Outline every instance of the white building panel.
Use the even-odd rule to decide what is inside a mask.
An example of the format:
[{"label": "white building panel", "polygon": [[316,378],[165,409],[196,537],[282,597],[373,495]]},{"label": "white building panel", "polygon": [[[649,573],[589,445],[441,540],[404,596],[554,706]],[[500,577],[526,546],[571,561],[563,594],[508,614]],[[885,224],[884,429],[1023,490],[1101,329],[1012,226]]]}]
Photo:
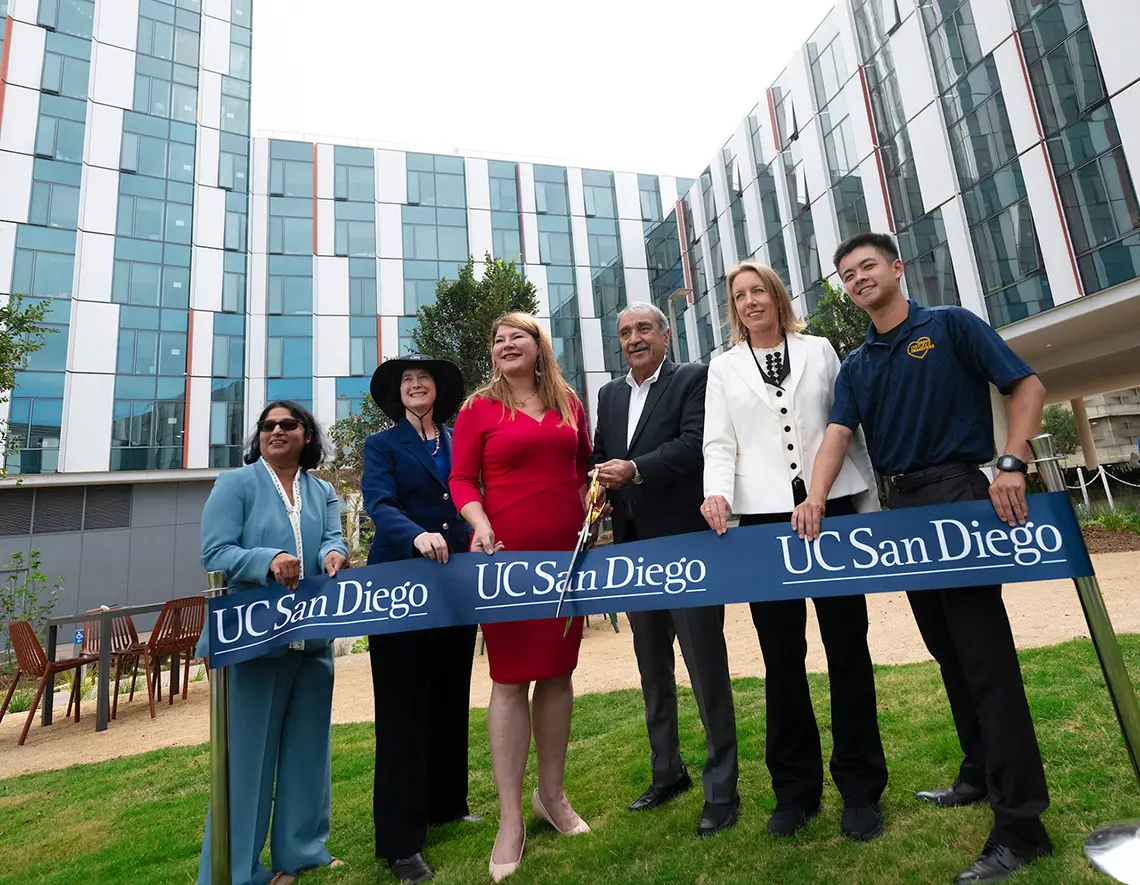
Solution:
[{"label": "white building panel", "polygon": [[32,182],[34,159],[31,155],[0,151],[0,182],[4,182],[0,190],[0,221],[26,223],[28,219]]},{"label": "white building panel", "polygon": [[989,317],[981,291],[981,285],[961,197],[956,196],[941,207],[945,230],[959,295],[960,305],[989,322]]},{"label": "white building panel", "polygon": [[207,70],[202,70],[199,76],[197,120],[201,126],[213,129],[221,129],[221,75]]},{"label": "white building panel", "polygon": [[643,221],[627,218],[621,218],[619,222],[620,243],[623,263],[627,269],[632,268],[645,269],[647,265]]},{"label": "white building panel", "polygon": [[88,101],[87,106],[87,114],[84,161],[90,165],[111,169],[119,169],[122,141],[123,109]]},{"label": "white building panel", "polygon": [[605,372],[604,356],[602,345],[601,320],[593,317],[582,317],[581,322],[583,365],[586,372]]},{"label": "white building panel", "polygon": [[36,24],[38,13],[38,8],[40,0],[9,0],[8,11],[8,15],[17,21]]},{"label": "white building panel", "polygon": [[[68,372],[66,376],[59,472],[101,472],[109,469],[111,435],[108,431],[108,418],[113,412],[115,374],[93,374]],[[114,340],[116,330],[112,329],[110,340]],[[101,433],[92,431],[101,428]]]},{"label": "white building panel", "polygon": [[1109,95],[1115,94],[1126,86],[1140,80],[1140,54],[1136,50],[1136,36],[1140,31],[1140,5],[1132,0],[1084,0],[1083,5]]},{"label": "white building panel", "polygon": [[114,237],[109,234],[95,233],[80,231],[77,235],[76,258],[76,284],[73,296],[76,300],[82,300],[94,302],[111,302],[114,260]]},{"label": "white building panel", "polygon": [[989,55],[1003,42],[1011,38],[1014,26],[1009,6],[1006,2],[988,2],[971,3],[970,7],[975,25],[982,55]]},{"label": "white building panel", "polygon": [[957,192],[957,181],[950,154],[946,132],[938,104],[930,104],[909,123],[908,129],[913,149],[916,169],[924,204],[927,211],[943,204]]},{"label": "white building panel", "polygon": [[316,255],[333,255],[335,244],[335,224],[334,201],[326,199],[317,199],[316,204]]},{"label": "white building panel", "polygon": [[39,92],[12,84],[8,84],[5,91],[5,101],[3,111],[3,125],[0,129],[0,149],[16,153],[33,154],[38,121]]},{"label": "white building panel", "polygon": [[742,195],[742,203],[745,215],[745,227],[749,245],[754,255],[760,250],[766,255],[762,207],[757,183],[753,179],[746,187]]},{"label": "white building panel", "polygon": [[380,334],[379,347],[381,360],[396,356],[399,348],[399,334],[398,321],[396,317],[383,317],[380,322]]},{"label": "white building panel", "polygon": [[1043,146],[1039,144],[1021,157],[1021,169],[1037,234],[1039,246],[1049,280],[1054,305],[1058,306],[1081,296],[1074,269],[1068,240],[1059,211],[1051,171]]},{"label": "white building panel", "polygon": [[382,203],[403,204],[407,202],[407,181],[405,152],[379,149],[375,153],[375,167],[377,200]]},{"label": "white building panel", "polygon": [[642,302],[651,302],[652,298],[648,272],[645,268],[638,268],[625,265],[625,278],[627,294],[627,304]]},{"label": "white building panel", "polygon": [[843,99],[849,111],[849,124],[853,147],[857,158],[861,162],[874,152],[874,139],[871,128],[871,119],[866,110],[866,98],[861,77],[857,75],[849,80],[843,90]]},{"label": "white building panel", "polygon": [[379,288],[378,298],[380,314],[386,317],[396,317],[404,315],[404,292],[402,260],[381,258],[379,262],[378,288]]},{"label": "white building panel", "polygon": [[79,229],[88,232],[114,234],[117,214],[119,174],[117,170],[107,169],[91,166],[84,166],[82,176],[82,197],[79,214]]},{"label": "white building panel", "polygon": [[335,198],[335,149],[333,145],[327,144],[316,144],[316,196],[320,199],[326,199],[331,200]]},{"label": "white building panel", "polygon": [[200,65],[202,69],[224,75],[229,75],[230,35],[229,22],[214,17],[203,16],[201,23],[201,40]]},{"label": "white building panel", "polygon": [[249,202],[249,217],[248,245],[251,252],[264,255],[268,250],[268,213],[269,197],[262,192],[251,195]]},{"label": "white building panel", "polygon": [[219,249],[224,248],[224,238],[226,203],[226,192],[215,187],[205,187],[198,185],[195,189],[195,203],[193,217],[195,244],[206,248]]},{"label": "white building panel", "polygon": [[[213,342],[214,316],[213,312],[205,310],[191,310],[192,339],[190,375],[204,378],[211,378],[213,373]],[[209,402],[210,396],[208,391],[205,399]]]},{"label": "white building panel", "polygon": [[350,338],[350,323],[347,314],[337,316],[317,314],[314,318],[314,368],[315,376],[332,378],[350,375],[350,350],[346,345]]},{"label": "white building panel", "polygon": [[107,374],[114,375],[116,370],[117,348],[108,344],[118,339],[119,305],[107,302],[74,300],[71,320],[69,357],[67,367],[70,372]]},{"label": "white building panel", "polygon": [[196,161],[195,172],[196,180],[199,184],[214,187],[218,185],[219,178],[220,142],[220,131],[206,127],[198,126],[196,136]]},{"label": "white building panel", "polygon": [[398,259],[402,258],[402,206],[390,203],[379,203],[376,207],[376,213],[378,244],[378,254],[381,258]]},{"label": "white building panel", "polygon": [[[231,10],[232,0],[204,0],[202,10],[204,15],[223,20],[227,22],[231,20]],[[249,22],[241,22],[239,17],[238,23],[242,23],[246,28],[250,26]]]},{"label": "white building panel", "polygon": [[[185,431],[187,439],[186,454],[186,466],[191,469],[209,467],[209,457],[212,381],[210,377],[192,377],[190,383],[187,422]],[[209,342],[212,349],[212,337]]]},{"label": "white building panel", "polygon": [[592,287],[591,272],[588,266],[579,265],[575,267],[576,294],[579,307],[579,316],[584,317],[593,317],[595,312]]},{"label": "white building panel", "polygon": [[326,428],[336,421],[336,379],[332,377],[314,377],[313,382],[313,412],[318,422]]},{"label": "white building panel", "polygon": [[468,208],[468,226],[469,248],[470,254],[474,256],[477,263],[481,263],[486,253],[491,252],[493,243],[491,216],[490,210]]},{"label": "white building panel", "polygon": [[585,379],[585,383],[587,395],[587,403],[585,403],[590,425],[589,429],[592,437],[597,423],[598,401],[600,389],[611,380],[609,373],[603,372],[587,372]]},{"label": "white building panel", "polygon": [[1017,150],[1020,154],[1041,140],[1034,108],[1023,68],[1018,45],[1016,39],[1011,39],[998,46],[993,55],[995,64],[1002,86],[1002,92],[1012,133]]},{"label": "white building panel", "polygon": [[103,0],[97,3],[93,28],[94,39],[103,44],[108,44],[132,51],[136,50],[138,28],[139,0]]},{"label": "white building panel", "polygon": [[[491,209],[489,177],[489,164],[487,160],[482,158],[465,158],[465,174],[467,205],[469,209],[480,209],[487,210]],[[475,251],[476,255],[481,254]]]},{"label": "white building panel", "polygon": [[673,176],[664,176],[658,176],[658,184],[662,210],[662,216],[667,217],[674,208],[678,199],[677,186],[677,179]]},{"label": "white building panel", "polygon": [[[519,163],[517,167],[520,196],[520,210],[525,213],[533,213],[537,211],[536,203],[534,174],[533,165],[529,163]],[[537,239],[531,242],[537,243]]]},{"label": "white building panel", "polygon": [[[258,315],[265,316],[267,303],[267,294],[268,260],[265,254],[256,252],[249,256],[248,267],[247,304],[247,312],[252,315]],[[264,327],[261,333],[264,337]]]},{"label": "white building panel", "polygon": [[91,77],[89,91],[91,99],[100,103],[130,110],[133,106],[136,55],[134,51],[109,44],[91,43]]},{"label": "white building panel", "polygon": [[936,100],[937,94],[928,57],[928,46],[922,23],[918,15],[911,15],[889,39],[895,63],[903,108],[907,120],[913,120],[920,111]]},{"label": "white building panel", "polygon": [[[314,260],[314,313],[318,314],[348,316],[350,311],[349,287],[349,258],[343,257],[317,255]],[[347,331],[344,340],[349,340]]]},{"label": "white building panel", "polygon": [[536,299],[538,303],[537,314],[542,317],[549,317],[550,311],[547,273],[545,265],[537,264],[526,264],[525,269],[526,279],[533,283],[536,289]]},{"label": "white building panel", "polygon": [[582,173],[582,169],[575,167],[567,167],[566,172],[566,177],[570,212],[572,216],[585,216],[585,206]]},{"label": "white building panel", "polygon": [[254,138],[251,144],[250,190],[252,194],[264,195],[268,193],[270,161],[269,148],[269,138]]},{"label": "white building panel", "polygon": [[638,222],[642,221],[642,216],[637,174],[626,172],[614,172],[614,181],[618,215],[620,219],[634,220]]},{"label": "white building panel", "polygon": [[224,254],[221,250],[196,247],[192,253],[191,286],[190,307],[199,312],[219,312],[222,308],[222,294],[224,271]]},{"label": "white building panel", "polygon": [[40,88],[42,78],[46,33],[44,29],[20,22],[13,22],[10,46],[6,46],[9,55],[7,83],[33,89]]},{"label": "white building panel", "polygon": [[812,215],[815,227],[816,239],[821,274],[826,278],[834,269],[831,263],[831,259],[839,243],[839,230],[835,212],[832,206],[832,196],[830,190],[825,196],[815,202],[812,207]]},{"label": "white building panel", "polygon": [[0,294],[10,294],[10,287],[12,276],[14,252],[17,228],[16,223],[0,221]]},{"label": "white building panel", "polygon": [[538,231],[537,215],[533,213],[523,213],[522,218],[521,232],[522,238],[522,249],[525,260],[531,263],[539,262],[541,258]]},{"label": "white building panel", "polygon": [[889,214],[879,169],[877,157],[873,153],[860,163],[859,169],[865,197],[869,224],[871,229],[877,231],[886,231],[891,229]]},{"label": "white building panel", "polygon": [[1140,178],[1140,80],[1114,97],[1111,102],[1126,159],[1133,177],[1134,186]]}]

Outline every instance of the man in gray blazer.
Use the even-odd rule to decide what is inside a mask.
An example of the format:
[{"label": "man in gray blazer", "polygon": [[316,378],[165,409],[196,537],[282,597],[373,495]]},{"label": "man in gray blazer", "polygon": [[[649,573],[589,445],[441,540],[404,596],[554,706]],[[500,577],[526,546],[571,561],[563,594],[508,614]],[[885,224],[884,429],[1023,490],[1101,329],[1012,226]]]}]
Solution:
[{"label": "man in gray blazer", "polygon": [[[663,312],[647,302],[629,305],[618,318],[618,334],[630,372],[600,388],[593,458],[613,509],[614,542],[618,543],[704,530],[702,447],[707,366],[693,363],[676,364],[665,358],[671,333]],[[739,807],[736,726],[723,629],[724,606],[629,613],[644,699],[652,760],[652,783],[629,808],[636,811],[657,808],[693,785],[680,756],[673,643],[679,641],[708,740],[703,779],[705,801],[696,835],[709,836],[736,823]]]}]

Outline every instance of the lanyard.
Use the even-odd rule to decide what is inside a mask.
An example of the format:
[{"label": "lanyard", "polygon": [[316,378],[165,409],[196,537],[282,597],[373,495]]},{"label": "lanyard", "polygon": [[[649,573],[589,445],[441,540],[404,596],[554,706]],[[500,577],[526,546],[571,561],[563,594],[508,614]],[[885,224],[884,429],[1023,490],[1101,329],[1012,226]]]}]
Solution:
[{"label": "lanyard", "polygon": [[752,356],[758,370],[766,383],[782,389],[782,383],[790,375],[790,366],[787,337],[785,335],[782,359],[774,354],[769,354],[767,358],[770,366],[775,365],[767,372],[761,365],[749,340],[748,349]]},{"label": "lanyard", "polygon": [[302,505],[299,480],[301,472],[299,468],[293,480],[293,504],[291,505],[277,474],[268,463],[262,459],[264,465],[270,476],[286,510],[294,536],[296,554],[300,562],[300,577],[304,579],[304,557],[300,518]]}]

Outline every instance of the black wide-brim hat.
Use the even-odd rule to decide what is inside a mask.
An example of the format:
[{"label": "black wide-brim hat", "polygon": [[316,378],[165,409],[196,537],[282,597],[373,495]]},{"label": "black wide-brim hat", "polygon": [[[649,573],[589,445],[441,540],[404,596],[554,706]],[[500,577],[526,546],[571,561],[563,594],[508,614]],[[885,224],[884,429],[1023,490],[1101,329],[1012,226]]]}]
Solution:
[{"label": "black wide-brim hat", "polygon": [[370,384],[370,394],[377,405],[393,422],[398,422],[406,416],[400,393],[402,374],[409,369],[423,370],[431,374],[436,386],[436,396],[433,415],[436,424],[445,424],[455,416],[465,396],[464,384],[461,372],[457,365],[450,361],[419,354],[410,354],[383,361],[373,374]]}]

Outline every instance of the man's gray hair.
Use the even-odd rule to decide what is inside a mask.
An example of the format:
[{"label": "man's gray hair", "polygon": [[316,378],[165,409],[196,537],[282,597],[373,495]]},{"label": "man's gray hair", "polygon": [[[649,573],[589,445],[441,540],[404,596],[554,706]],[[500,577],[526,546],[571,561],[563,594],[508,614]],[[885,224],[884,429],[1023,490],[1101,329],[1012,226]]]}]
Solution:
[{"label": "man's gray hair", "polygon": [[628,305],[622,310],[618,317],[618,324],[620,328],[622,317],[626,314],[631,312],[640,313],[649,313],[653,316],[659,332],[663,334],[669,330],[669,321],[664,312],[655,305],[648,302],[636,302]]}]

